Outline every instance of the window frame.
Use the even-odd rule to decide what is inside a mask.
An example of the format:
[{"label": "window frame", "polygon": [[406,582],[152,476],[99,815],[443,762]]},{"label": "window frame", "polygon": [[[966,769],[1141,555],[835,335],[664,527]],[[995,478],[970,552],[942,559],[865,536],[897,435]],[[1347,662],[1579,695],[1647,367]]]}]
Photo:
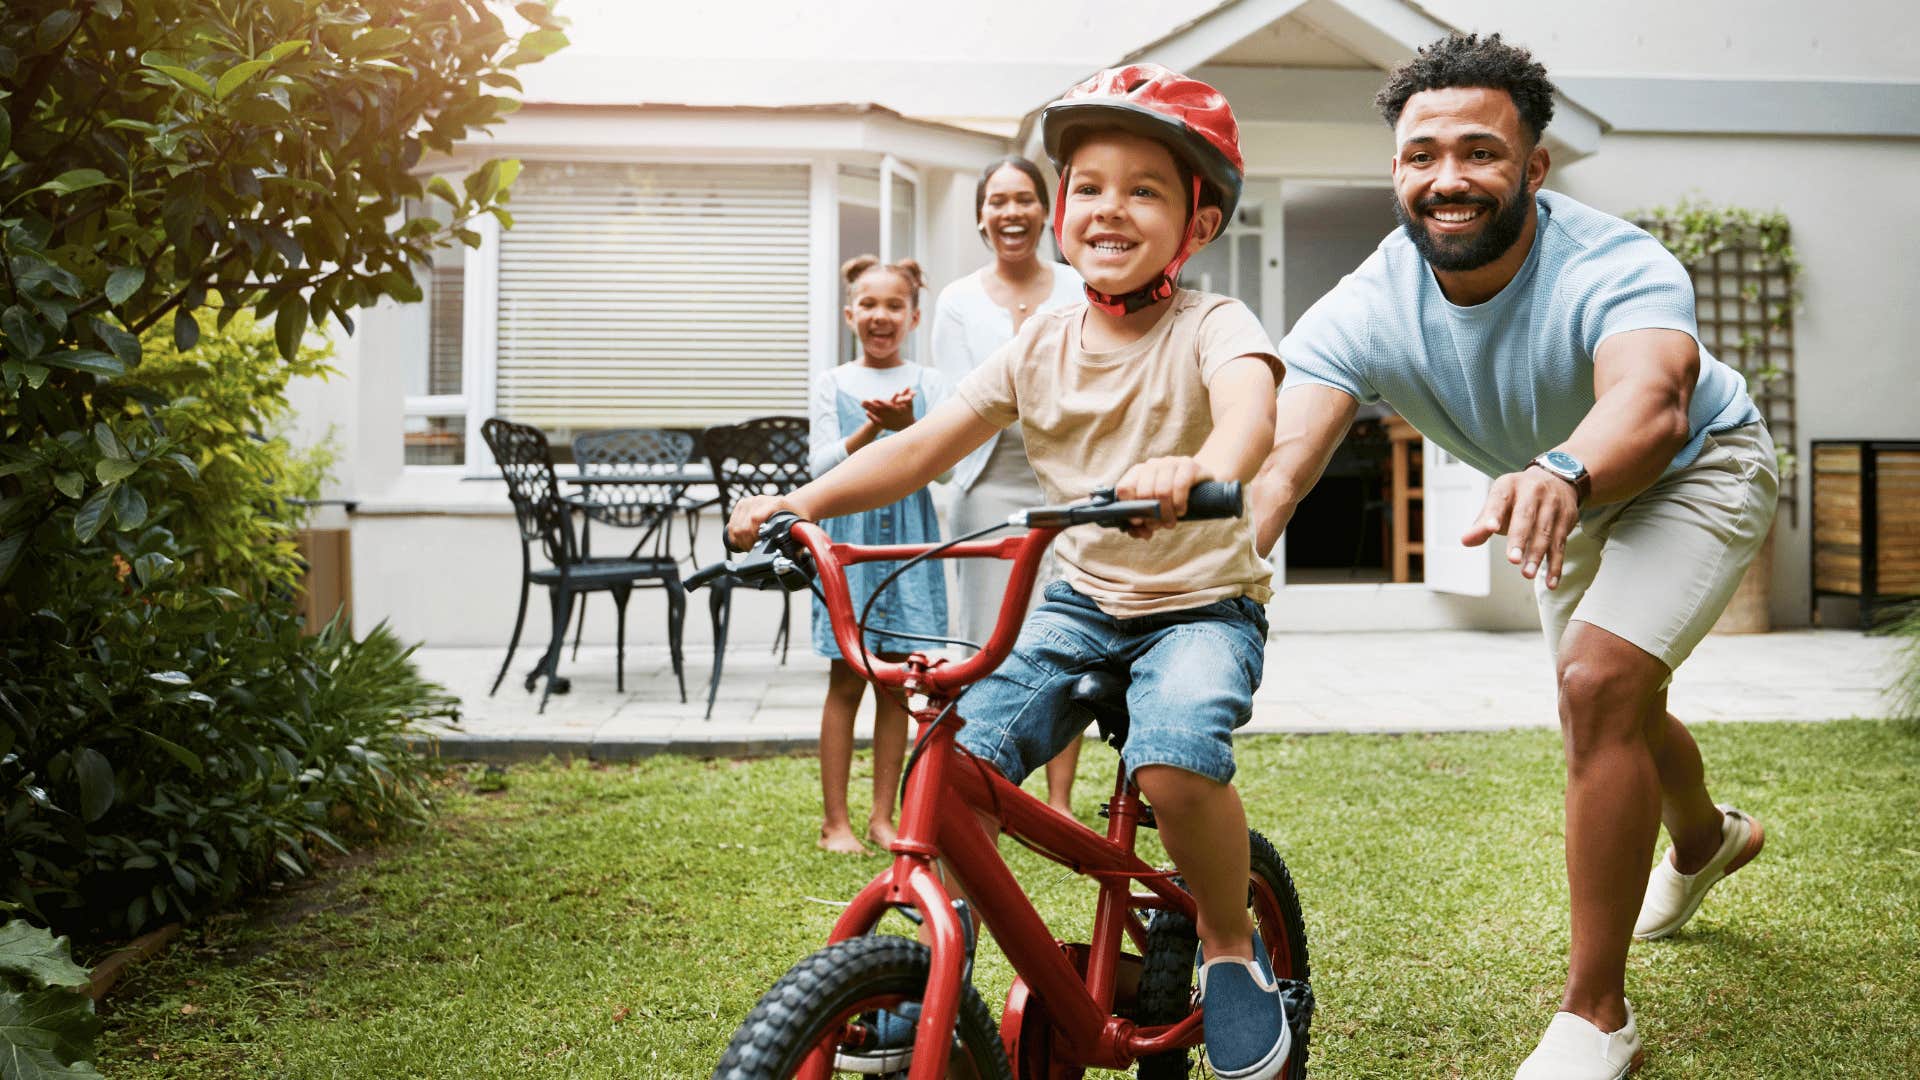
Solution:
[{"label": "window frame", "polygon": [[[905,179],[913,189],[912,222],[915,238],[925,237],[927,199],[921,169],[884,152],[844,150],[815,154],[740,154],[636,148],[626,153],[586,147],[545,147],[517,152],[522,161],[733,167],[744,165],[799,166],[809,168],[811,254],[808,292],[815,309],[808,323],[807,360],[809,378],[836,363],[842,303],[835,248],[839,227],[840,167],[846,165],[880,169],[883,248],[891,241],[892,177]],[[462,336],[462,395],[404,396],[402,424],[413,417],[466,415],[465,465],[403,465],[404,474],[482,479],[497,477],[497,466],[481,435],[481,425],[496,411],[501,228],[493,215],[483,215],[469,223],[482,236],[479,247],[465,249]],[[928,329],[924,323],[915,336],[915,347],[924,354]]]},{"label": "window frame", "polygon": [[[409,464],[402,458],[404,472],[426,475],[471,475],[491,471],[494,462],[485,450],[480,428],[493,406],[492,351],[478,339],[492,330],[493,320],[482,318],[478,303],[498,301],[494,278],[497,274],[499,224],[492,214],[484,214],[466,224],[482,238],[479,248],[459,246],[463,256],[461,346],[461,394],[404,395],[402,399],[402,439],[408,419],[463,416],[463,463],[450,465]],[[428,289],[422,316],[432,325],[431,293]]]}]

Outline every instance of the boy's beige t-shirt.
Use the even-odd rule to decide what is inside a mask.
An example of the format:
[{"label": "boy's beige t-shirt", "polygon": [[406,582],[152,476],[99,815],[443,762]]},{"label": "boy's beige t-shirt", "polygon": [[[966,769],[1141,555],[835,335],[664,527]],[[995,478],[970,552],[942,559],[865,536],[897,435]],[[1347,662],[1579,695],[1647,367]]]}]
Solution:
[{"label": "boy's beige t-shirt", "polygon": [[[1267,361],[1279,381],[1284,370],[1264,329],[1244,303],[1227,297],[1180,289],[1159,322],[1138,341],[1109,352],[1089,352],[1080,346],[1085,304],[1033,315],[1011,341],[957,384],[955,392],[984,419],[1001,428],[1021,422],[1029,460],[1050,502],[1079,501],[1095,488],[1113,486],[1132,465],[1155,457],[1195,455],[1213,428],[1208,382],[1230,361],[1249,354]],[[1256,553],[1252,522],[1246,518],[1181,523],[1142,542],[1118,530],[1082,526],[1063,531],[1053,546],[1070,585],[1115,618],[1181,610],[1243,595],[1263,604],[1271,597],[1269,564]]]}]

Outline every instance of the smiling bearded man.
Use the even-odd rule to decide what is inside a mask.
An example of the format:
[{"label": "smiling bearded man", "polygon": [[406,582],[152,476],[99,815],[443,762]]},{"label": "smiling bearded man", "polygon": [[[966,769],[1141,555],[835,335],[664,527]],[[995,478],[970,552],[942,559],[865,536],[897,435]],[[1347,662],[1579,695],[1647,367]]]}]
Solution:
[{"label": "smiling bearded man", "polygon": [[[1567,759],[1566,848],[1572,926],[1569,973],[1560,1008],[1516,1080],[1619,1080],[1645,1056],[1623,985],[1629,940],[1669,936],[1693,915],[1706,891],[1761,850],[1760,823],[1709,798],[1700,755],[1685,727],[1665,710],[1670,677],[1719,616],[1772,523],[1778,486],[1772,443],[1739,375],[1698,345],[1692,287],[1685,269],[1647,232],[1542,188],[1551,160],[1540,139],[1552,113],[1554,88],[1530,54],[1499,39],[1454,34],[1394,70],[1375,101],[1396,136],[1392,172],[1400,229],[1298,321],[1278,348],[1287,371],[1278,404],[1275,446],[1251,492],[1261,550],[1270,549],[1351,424],[1358,403],[1385,400],[1431,441],[1494,478],[1486,505],[1461,540],[1472,546],[1504,533],[1508,558],[1533,584],[1557,675],[1559,713]],[[1663,821],[1674,844],[1648,878],[1647,869]]]}]

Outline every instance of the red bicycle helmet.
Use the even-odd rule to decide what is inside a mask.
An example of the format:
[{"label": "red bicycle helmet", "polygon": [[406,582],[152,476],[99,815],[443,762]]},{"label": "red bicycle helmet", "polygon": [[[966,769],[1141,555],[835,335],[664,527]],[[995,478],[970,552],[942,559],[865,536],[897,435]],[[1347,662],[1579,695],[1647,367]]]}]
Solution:
[{"label": "red bicycle helmet", "polygon": [[1187,257],[1184,252],[1195,231],[1204,185],[1212,187],[1224,223],[1231,221],[1243,188],[1244,165],[1239,146],[1237,123],[1224,96],[1210,85],[1149,62],[1100,71],[1045,108],[1042,117],[1043,146],[1061,176],[1054,217],[1055,241],[1064,243],[1062,236],[1070,167],[1067,157],[1078,136],[1088,130],[1116,128],[1161,142],[1193,173],[1194,185],[1182,250],[1155,281],[1122,296],[1111,296],[1087,286],[1090,302],[1116,315],[1133,312],[1172,295],[1177,276]]}]

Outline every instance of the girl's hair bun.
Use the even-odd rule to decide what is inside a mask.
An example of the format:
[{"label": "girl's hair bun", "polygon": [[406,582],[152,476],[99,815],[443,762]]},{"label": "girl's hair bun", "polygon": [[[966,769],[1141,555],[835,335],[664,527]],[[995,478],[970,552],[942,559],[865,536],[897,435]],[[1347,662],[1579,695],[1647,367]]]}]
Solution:
[{"label": "girl's hair bun", "polygon": [[842,275],[850,294],[854,285],[867,273],[876,269],[889,271],[897,274],[908,283],[914,306],[918,306],[920,292],[926,288],[924,271],[915,259],[905,258],[893,263],[883,263],[876,255],[864,254],[848,260],[842,266]]}]

